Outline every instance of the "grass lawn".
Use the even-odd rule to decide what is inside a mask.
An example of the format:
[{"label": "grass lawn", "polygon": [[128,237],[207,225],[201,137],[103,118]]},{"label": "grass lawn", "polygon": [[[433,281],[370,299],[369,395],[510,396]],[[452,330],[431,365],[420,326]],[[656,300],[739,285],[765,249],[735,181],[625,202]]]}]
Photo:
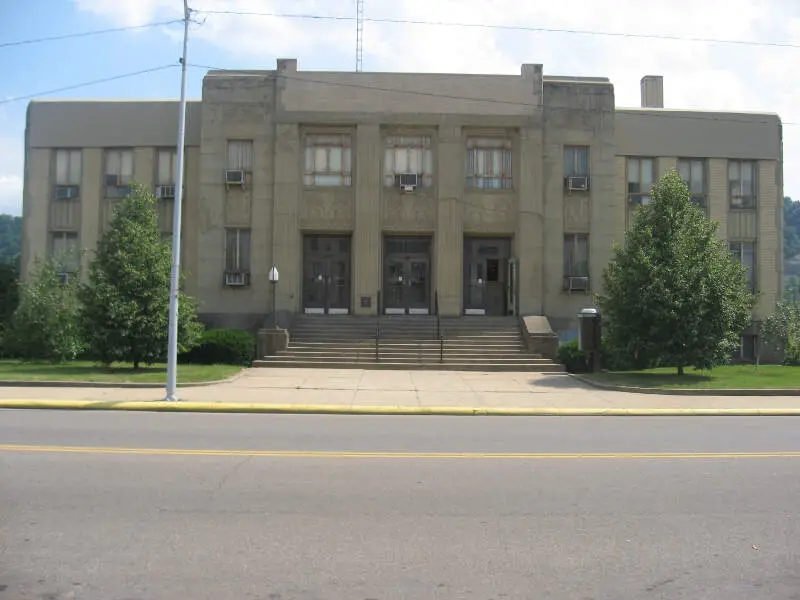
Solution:
[{"label": "grass lawn", "polygon": [[682,377],[677,376],[675,368],[661,368],[642,371],[593,373],[584,375],[589,379],[608,384],[652,388],[694,388],[717,389],[765,389],[774,388],[787,389],[800,387],[800,367],[794,367],[778,365],[724,365],[709,371],[698,371],[687,369]]},{"label": "grass lawn", "polygon": [[[74,381],[158,383],[166,381],[166,364],[158,364],[149,366],[143,365],[135,372],[130,363],[116,363],[110,368],[105,368],[90,361],[77,361],[60,364],[38,363],[25,363],[9,360],[0,360],[0,381]],[[210,365],[178,364],[178,383],[203,382],[224,379],[238,373],[243,367],[230,365]]]}]

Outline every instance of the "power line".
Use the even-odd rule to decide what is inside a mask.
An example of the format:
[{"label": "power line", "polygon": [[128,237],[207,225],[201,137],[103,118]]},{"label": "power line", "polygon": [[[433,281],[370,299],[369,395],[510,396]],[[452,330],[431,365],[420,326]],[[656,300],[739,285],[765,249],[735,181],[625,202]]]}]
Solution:
[{"label": "power line", "polygon": [[[419,19],[364,17],[361,21],[365,22],[410,25],[418,25],[510,31],[549,33],[561,33],[578,35],[649,39],[716,44],[722,44],[765,47],[791,48],[800,49],[800,44],[788,42],[767,42],[751,40],[740,40],[684,36],[675,34],[641,33],[626,33],[551,27],[439,21],[432,21]],[[356,21],[358,17],[346,16],[293,13],[261,12],[226,10],[200,10],[201,13],[216,15],[249,16],[328,21]]]},{"label": "power line", "polygon": [[96,30],[44,37],[0,43],[0,48],[19,46],[45,42],[76,38],[86,37],[104,34],[135,30],[168,25],[183,22],[179,18],[172,20],[155,22],[139,25]]},{"label": "power line", "polygon": [[0,100],[0,104],[5,104],[22,100],[30,99],[45,95],[57,93],[108,82],[159,71],[176,67],[177,65],[173,64],[169,64],[138,71],[113,76],[54,89]]},{"label": "power line", "polygon": [[[540,105],[530,102],[524,102],[485,97],[467,96],[415,90],[410,90],[398,87],[376,86],[349,82],[320,80],[308,77],[296,77],[281,73],[280,77],[298,82],[361,89],[373,91],[393,93],[458,100],[536,108]],[[655,112],[639,113],[633,112],[628,114],[647,117],[680,118],[707,121],[718,121],[744,123],[741,119],[712,115],[706,116],[683,114],[679,112],[672,112],[665,114]],[[544,107],[549,111],[582,111],[583,109],[564,107]],[[205,65],[189,64],[188,67],[206,69],[212,71],[218,71],[226,69]],[[790,122],[782,122],[782,125],[800,125],[800,123]],[[772,124],[768,121],[759,121],[758,124]],[[626,109],[615,109],[615,112]],[[236,68],[231,71],[236,72]]]}]

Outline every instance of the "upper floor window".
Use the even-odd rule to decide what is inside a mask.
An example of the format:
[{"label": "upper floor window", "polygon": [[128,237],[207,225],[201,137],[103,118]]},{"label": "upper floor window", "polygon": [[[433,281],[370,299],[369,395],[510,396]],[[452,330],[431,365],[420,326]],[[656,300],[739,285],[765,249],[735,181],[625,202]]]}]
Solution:
[{"label": "upper floor window", "polygon": [[350,186],[352,178],[351,155],[351,136],[347,134],[321,135],[317,134],[308,134],[305,139],[305,156],[304,185],[311,186]]},{"label": "upper floor window", "polygon": [[587,234],[564,234],[563,257],[563,267],[564,289],[571,291],[587,291],[589,287],[589,246]]},{"label": "upper floor window", "polygon": [[589,177],[589,150],[588,146],[564,146],[564,177]]},{"label": "upper floor window", "polygon": [[692,202],[701,207],[706,208],[706,192],[705,161],[701,159],[678,159],[678,171],[682,179],[687,186],[691,196]]},{"label": "upper floor window", "polygon": [[227,148],[226,169],[233,170],[243,171],[247,173],[251,172],[253,167],[253,144],[252,140],[229,140],[227,143]]},{"label": "upper floor window", "polygon": [[170,149],[158,149],[158,155],[156,181],[157,185],[162,186],[175,185],[175,167],[177,163],[177,151]]},{"label": "upper floor window", "polygon": [[731,208],[754,208],[756,205],[756,188],[755,165],[755,161],[739,160],[728,160],[728,176],[730,204]]},{"label": "upper floor window", "polygon": [[77,233],[71,232],[52,232],[50,242],[50,256],[55,264],[57,270],[61,273],[76,273],[79,269],[80,258],[78,246],[78,237]]},{"label": "upper floor window", "polygon": [[730,251],[735,261],[747,268],[747,280],[750,291],[755,291],[755,242],[729,242]]},{"label": "upper floor window", "polygon": [[226,230],[225,265],[226,273],[250,273],[250,247],[251,233],[249,229],[230,228]]},{"label": "upper floor window", "polygon": [[629,201],[634,204],[645,204],[649,202],[652,188],[654,181],[654,158],[627,158],[627,190]]},{"label": "upper floor window", "polygon": [[430,136],[391,136],[386,139],[384,153],[384,186],[389,187],[399,187],[401,183],[401,175],[415,175],[419,186],[426,187],[432,186],[433,176],[433,155]]},{"label": "upper floor window", "polygon": [[466,168],[465,172],[467,188],[509,189],[513,188],[512,165],[512,145],[510,140],[503,138],[487,138],[469,137],[467,141]]},{"label": "upper floor window", "polygon": [[133,151],[129,149],[116,149],[114,150],[107,150],[105,154],[105,196],[110,198],[127,196],[130,192],[130,185],[133,175]]},{"label": "upper floor window", "polygon": [[79,197],[81,178],[81,150],[75,150],[59,149],[54,152],[54,160],[55,164],[53,197],[58,200],[65,199],[73,199]]}]

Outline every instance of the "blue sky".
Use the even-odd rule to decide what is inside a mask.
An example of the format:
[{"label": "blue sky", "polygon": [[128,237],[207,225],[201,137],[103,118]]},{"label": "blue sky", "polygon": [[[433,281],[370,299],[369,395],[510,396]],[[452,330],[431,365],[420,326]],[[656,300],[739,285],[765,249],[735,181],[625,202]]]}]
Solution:
[{"label": "blue sky", "polygon": [[[778,112],[785,122],[800,123],[800,109],[793,100],[800,97],[800,79],[786,73],[786,65],[799,63],[800,48],[770,48],[548,32],[515,32],[478,28],[417,24],[365,23],[364,70],[399,71],[518,73],[522,62],[542,62],[546,74],[609,76],[615,84],[618,106],[637,106],[640,77],[646,73],[664,76],[666,107]],[[648,19],[641,19],[642,0],[561,0],[557,3],[521,2],[515,0],[365,0],[366,17],[504,25],[508,24],[605,32],[664,33],[690,37],[790,42],[800,45],[800,2],[794,0],[648,0]],[[180,54],[181,24],[22,46],[1,48],[0,101],[176,62]],[[287,18],[200,14],[206,23],[192,26],[189,63],[231,68],[274,68],[276,57],[297,57],[300,69],[353,70],[356,29],[351,21],[319,21]],[[136,25],[181,17],[182,0],[1,0],[0,43],[98,29]],[[0,211],[20,215],[24,124],[27,101],[0,103]],[[180,72],[177,68],[49,95],[54,98],[155,98],[178,97]],[[197,9],[355,16],[355,0],[196,0],[190,4]],[[800,163],[800,125],[785,125],[786,193],[800,197],[800,178],[789,165]],[[204,69],[192,68],[189,79],[190,97],[199,97]]]}]

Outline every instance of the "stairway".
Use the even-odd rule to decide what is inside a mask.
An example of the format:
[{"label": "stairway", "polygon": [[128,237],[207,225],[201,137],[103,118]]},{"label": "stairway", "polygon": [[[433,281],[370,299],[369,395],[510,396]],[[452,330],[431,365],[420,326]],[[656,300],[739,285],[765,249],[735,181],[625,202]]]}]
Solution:
[{"label": "stairway", "polygon": [[[442,317],[441,322],[442,341],[437,337],[435,316],[426,315],[386,315],[379,318],[344,315],[301,315],[296,317],[290,331],[290,340],[288,349],[275,356],[263,357],[253,363],[254,367],[279,367],[454,370],[564,372],[562,365],[529,352],[523,342],[517,317]],[[380,332],[376,361],[376,331],[379,326]]]}]

